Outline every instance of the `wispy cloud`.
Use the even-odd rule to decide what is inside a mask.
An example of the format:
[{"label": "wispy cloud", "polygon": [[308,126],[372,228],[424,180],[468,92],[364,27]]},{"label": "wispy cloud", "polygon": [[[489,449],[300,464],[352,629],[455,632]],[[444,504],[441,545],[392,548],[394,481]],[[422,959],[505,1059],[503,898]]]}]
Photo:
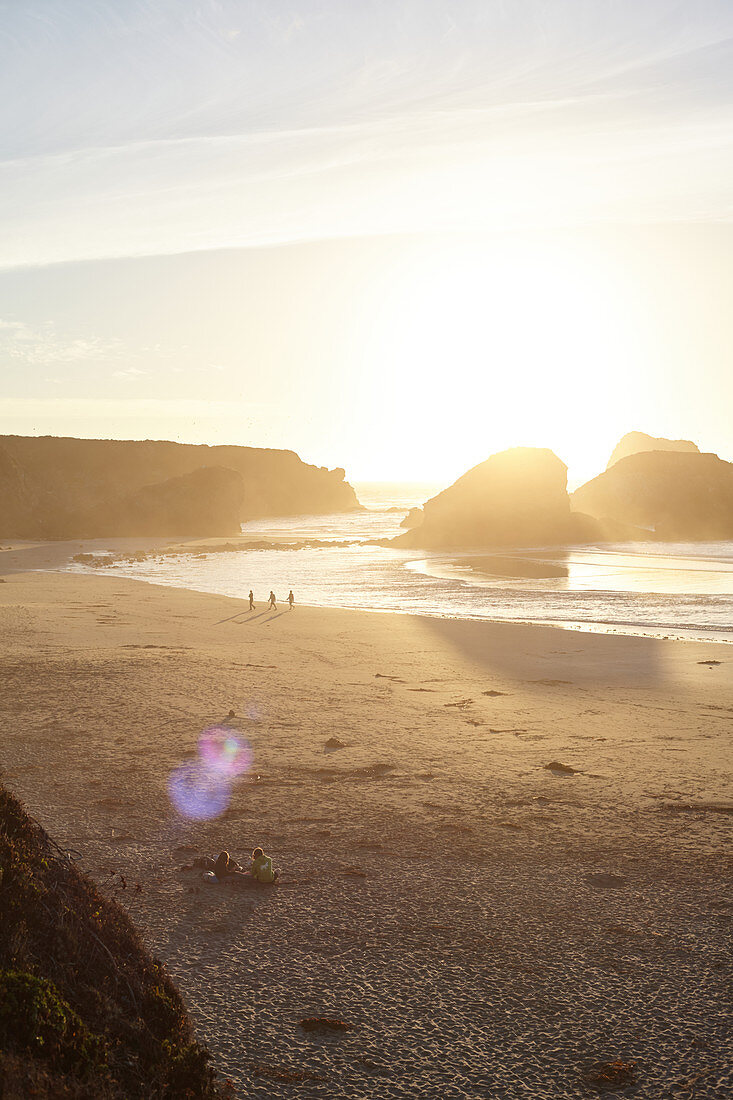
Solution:
[{"label": "wispy cloud", "polygon": [[[493,0],[404,0],[355,5],[329,0],[286,0],[275,8],[262,0],[100,3],[91,21],[81,0],[53,3],[31,0],[9,13],[5,44],[0,39],[0,125],[7,121],[5,149],[0,151],[0,268],[69,260],[251,246],[325,237],[451,228],[474,229],[616,220],[725,219],[731,215],[727,181],[733,173],[733,10],[727,0],[700,0],[694,10],[662,1],[529,0],[520,7]],[[18,107],[17,87],[27,92]]]},{"label": "wispy cloud", "polygon": [[123,351],[121,342],[100,339],[95,337],[64,336],[56,332],[55,327],[50,323],[44,326],[33,326],[18,320],[0,319],[0,359],[36,366],[58,364],[65,364],[94,361],[108,361],[119,357]]},{"label": "wispy cloud", "polygon": [[127,368],[116,370],[112,372],[112,376],[120,379],[135,380],[146,375],[148,372],[142,369],[135,367],[127,367]]}]

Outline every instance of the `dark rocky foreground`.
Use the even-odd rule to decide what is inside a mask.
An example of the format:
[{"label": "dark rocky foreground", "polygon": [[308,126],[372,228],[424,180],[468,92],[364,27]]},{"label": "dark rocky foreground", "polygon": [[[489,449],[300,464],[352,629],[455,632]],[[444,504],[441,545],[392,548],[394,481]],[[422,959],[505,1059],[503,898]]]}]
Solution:
[{"label": "dark rocky foreground", "polygon": [[5,788],[0,787],[0,1095],[5,1100],[68,1097],[102,1100],[162,1097],[213,1100],[229,1094],[216,1084],[207,1050],[195,1041],[180,995],[161,964],[147,953],[125,912],[113,901],[104,897]]}]

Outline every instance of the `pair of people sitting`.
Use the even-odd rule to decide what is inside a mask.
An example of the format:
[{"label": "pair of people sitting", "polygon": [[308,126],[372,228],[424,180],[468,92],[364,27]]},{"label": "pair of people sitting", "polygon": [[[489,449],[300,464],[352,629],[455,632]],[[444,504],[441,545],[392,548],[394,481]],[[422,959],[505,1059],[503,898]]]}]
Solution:
[{"label": "pair of people sitting", "polygon": [[250,866],[246,871],[223,850],[219,855],[211,868],[218,881],[234,876],[239,879],[245,879],[250,882],[254,881],[264,884],[271,884],[278,880],[280,872],[273,868],[272,859],[264,853],[262,848],[258,847],[253,850]]}]

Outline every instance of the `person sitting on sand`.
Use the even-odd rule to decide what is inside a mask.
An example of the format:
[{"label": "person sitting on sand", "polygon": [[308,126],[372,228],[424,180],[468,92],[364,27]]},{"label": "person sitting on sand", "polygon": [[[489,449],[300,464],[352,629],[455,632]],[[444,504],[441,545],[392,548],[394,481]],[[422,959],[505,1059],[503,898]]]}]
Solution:
[{"label": "person sitting on sand", "polygon": [[294,597],[292,589],[289,592],[287,599],[291,612],[293,609],[294,601]]},{"label": "person sitting on sand", "polygon": [[213,872],[220,881],[229,876],[242,873],[242,869],[236,861],[232,860],[227,851],[222,851],[217,858],[214,864]]},{"label": "person sitting on sand", "polygon": [[273,869],[271,857],[265,855],[262,848],[256,847],[252,853],[252,860],[250,871],[252,877],[261,883],[268,884],[274,883],[279,878],[280,872]]},{"label": "person sitting on sand", "polygon": [[273,591],[271,591],[269,597],[269,602],[268,609],[273,609],[277,610],[276,599],[275,595]]}]

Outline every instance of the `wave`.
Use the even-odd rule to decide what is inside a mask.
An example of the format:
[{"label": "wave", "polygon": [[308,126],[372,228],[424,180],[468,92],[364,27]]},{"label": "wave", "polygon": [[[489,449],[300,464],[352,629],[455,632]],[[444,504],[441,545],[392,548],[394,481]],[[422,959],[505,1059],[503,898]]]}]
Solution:
[{"label": "wave", "polygon": [[373,544],[372,540],[393,538],[407,509],[421,502],[413,492],[399,507],[400,496],[387,488],[369,511],[328,516],[300,516],[245,524],[243,534],[248,538],[286,540],[318,539],[318,547],[152,557],[141,560],[116,561],[105,567],[70,562],[69,568],[77,571],[110,572],[155,583],[242,597],[252,588],[261,597],[272,589],[280,596],[292,588],[299,604],[444,617],[536,623],[581,629],[733,642],[733,543],[679,544],[640,543],[570,547],[537,547],[493,553],[469,548],[456,553],[407,551]]}]

